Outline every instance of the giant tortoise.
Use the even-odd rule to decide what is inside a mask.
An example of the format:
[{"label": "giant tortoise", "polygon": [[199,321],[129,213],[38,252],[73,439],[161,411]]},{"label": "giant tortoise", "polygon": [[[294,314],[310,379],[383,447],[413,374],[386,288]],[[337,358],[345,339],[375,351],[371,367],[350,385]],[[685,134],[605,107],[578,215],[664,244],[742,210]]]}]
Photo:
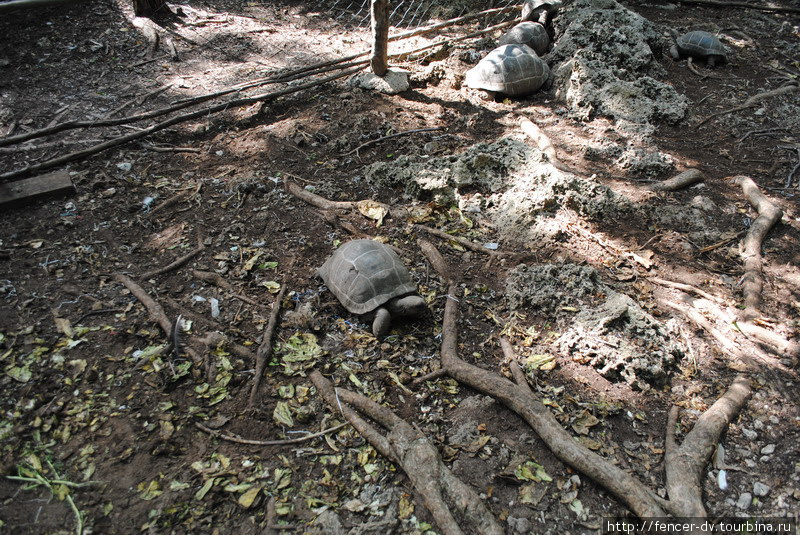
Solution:
[{"label": "giant tortoise", "polygon": [[417,293],[417,288],[408,271],[392,248],[385,244],[369,239],[358,239],[343,244],[332,254],[317,272],[331,291],[349,312],[370,317],[374,316],[372,327],[373,334],[379,338],[389,332],[392,316],[419,316],[425,309],[425,302]]}]

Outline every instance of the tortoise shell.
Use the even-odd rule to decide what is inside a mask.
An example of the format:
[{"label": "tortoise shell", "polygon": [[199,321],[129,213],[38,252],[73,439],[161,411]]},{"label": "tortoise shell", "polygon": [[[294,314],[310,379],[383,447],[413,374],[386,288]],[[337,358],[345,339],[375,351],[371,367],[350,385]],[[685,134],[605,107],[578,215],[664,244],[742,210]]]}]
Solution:
[{"label": "tortoise shell", "polygon": [[689,56],[697,58],[703,58],[716,57],[722,62],[726,61],[727,57],[727,53],[724,46],[717,37],[710,33],[705,31],[691,31],[682,35],[676,39],[676,47],[681,56]]},{"label": "tortoise shell", "polygon": [[497,47],[465,74],[465,85],[474,88],[503,93],[510,96],[521,96],[533,93],[546,83],[550,75],[550,70],[547,64],[537,56],[534,50],[525,45],[510,44]]},{"label": "tortoise shell", "polygon": [[499,40],[499,45],[514,44],[524,44],[531,48],[540,56],[548,52],[550,44],[550,38],[544,26],[537,22],[526,21],[516,25],[503,35]]},{"label": "tortoise shell", "polygon": [[365,314],[373,311],[391,299],[416,292],[417,288],[408,271],[392,248],[379,242],[368,239],[360,239],[348,242],[340,246],[318,271],[327,286],[347,310],[355,314]]}]

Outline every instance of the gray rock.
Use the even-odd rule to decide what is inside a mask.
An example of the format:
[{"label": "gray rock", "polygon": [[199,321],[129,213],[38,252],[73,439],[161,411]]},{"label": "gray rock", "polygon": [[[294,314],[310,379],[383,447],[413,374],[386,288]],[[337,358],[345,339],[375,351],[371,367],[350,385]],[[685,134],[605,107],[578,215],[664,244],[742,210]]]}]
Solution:
[{"label": "gray rock", "polygon": [[533,527],[531,523],[528,519],[524,518],[518,518],[511,516],[507,517],[507,522],[512,533],[527,534],[531,533]]},{"label": "gray rock", "polygon": [[554,22],[558,36],[556,44],[548,58],[551,64],[558,64],[554,72],[554,85],[557,97],[566,102],[574,119],[586,119],[594,115],[602,115],[636,124],[660,122],[676,123],[684,118],[688,109],[688,100],[670,85],[657,79],[666,75],[658,62],[660,51],[668,48],[669,43],[655,25],[613,0],[577,0],[564,8],[563,12]]},{"label": "gray rock", "polygon": [[345,530],[337,514],[329,509],[320,514],[314,521],[309,530],[309,533],[315,535],[345,535]]},{"label": "gray rock", "polygon": [[388,94],[396,94],[408,90],[410,86],[408,73],[404,71],[390,70],[382,77],[370,72],[358,75],[352,78],[349,83],[352,87],[358,87],[369,90],[373,90]]},{"label": "gray rock", "polygon": [[770,487],[760,482],[755,482],[753,486],[753,493],[755,496],[762,497],[767,495],[770,491]]},{"label": "gray rock", "polygon": [[775,444],[768,444],[768,445],[764,447],[759,452],[763,455],[770,455],[775,452],[776,446]]},{"label": "gray rock", "polygon": [[745,437],[746,438],[751,441],[755,441],[757,439],[758,435],[756,432],[750,429],[746,428],[742,428],[742,432]]},{"label": "gray rock", "polygon": [[752,503],[752,496],[750,492],[745,492],[740,495],[736,503],[736,507],[739,509],[744,510],[748,509]]}]

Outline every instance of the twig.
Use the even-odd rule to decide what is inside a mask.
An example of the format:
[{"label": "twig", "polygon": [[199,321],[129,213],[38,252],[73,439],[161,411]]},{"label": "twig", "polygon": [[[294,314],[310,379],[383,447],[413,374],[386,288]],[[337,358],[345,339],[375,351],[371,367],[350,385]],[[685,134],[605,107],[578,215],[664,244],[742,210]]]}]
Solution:
[{"label": "twig", "polygon": [[690,168],[670,178],[658,183],[650,185],[647,189],[658,192],[667,191],[676,191],[687,187],[703,180],[703,176],[702,172],[694,168]]},{"label": "twig", "polygon": [[256,353],[256,362],[252,388],[249,397],[247,407],[251,408],[256,404],[259,388],[261,383],[265,368],[272,353],[272,340],[280,311],[281,303],[286,291],[287,286],[285,281],[272,305],[272,309],[267,326],[263,334],[261,343]]},{"label": "twig", "polygon": [[357,152],[367,146],[400,136],[418,133],[442,130],[445,127],[433,127],[429,128],[425,128],[403,131],[385,136],[365,142],[354,149],[345,153],[341,154],[341,156],[346,156]]},{"label": "twig", "polygon": [[205,250],[205,246],[201,237],[198,236],[197,241],[197,247],[193,250],[169,264],[160,268],[142,274],[141,277],[144,280],[166,273],[179,267],[185,264],[200,253]]},{"label": "twig", "polygon": [[724,304],[723,300],[699,288],[683,283],[663,279],[656,277],[648,277],[647,280],[665,286],[681,290],[688,293],[693,293],[717,304]]},{"label": "twig", "polygon": [[452,235],[438,229],[433,228],[423,225],[417,224],[413,226],[417,229],[424,231],[430,234],[445,240],[454,241],[468,249],[491,256],[495,256],[501,254],[496,251],[492,250],[461,237]]},{"label": "twig", "polygon": [[752,223],[744,240],[741,255],[744,266],[744,274],[742,286],[745,308],[742,312],[741,317],[744,321],[751,321],[759,315],[759,307],[761,302],[764,280],[762,272],[762,245],[767,233],[782,217],[782,211],[766,198],[752,179],[742,175],[731,178],[731,182],[735,185],[741,187],[746,198],[760,215]]},{"label": "twig", "polygon": [[698,123],[697,124],[698,127],[715,118],[724,115],[744,110],[754,106],[762,100],[769,98],[786,94],[797,90],[800,86],[793,84],[789,85],[786,85],[776,89],[760,93],[748,98],[742,105],[715,113],[707,117]]},{"label": "twig", "polygon": [[677,3],[715,7],[727,8],[734,7],[738,7],[763,11],[774,12],[781,12],[800,13],[800,8],[770,5],[757,4],[750,2],[711,0],[677,0]]},{"label": "twig", "polygon": [[357,208],[357,203],[350,201],[332,201],[309,191],[292,181],[288,180],[284,182],[284,190],[293,195],[299,199],[311,205],[325,210],[344,209],[348,210]]},{"label": "twig", "polygon": [[317,80],[279,90],[261,94],[232,100],[176,116],[129,134],[113,138],[105,142],[86,149],[74,152],[36,164],[31,165],[1,174],[0,179],[5,181],[12,178],[54,167],[72,161],[81,159],[146,136],[179,123],[221,111],[247,106],[321,85],[329,82],[358,72],[361,67],[351,69]]},{"label": "twig", "polygon": [[302,443],[339,430],[351,424],[345,423],[314,433],[297,438],[281,440],[260,440],[246,439],[232,434],[228,434],[209,428],[198,422],[194,422],[196,427],[214,436],[228,441],[242,444],[264,446],[278,446]]},{"label": "twig", "polygon": [[200,190],[202,186],[202,183],[198,183],[194,190],[190,193],[189,189],[185,189],[161,203],[148,212],[148,215],[151,216],[172,206],[181,202],[188,197],[196,195]]},{"label": "twig", "polygon": [[261,304],[243,295],[234,293],[235,288],[220,275],[216,273],[197,270],[193,270],[192,273],[194,277],[203,280],[223,289],[231,292],[232,297],[251,305],[261,307]]}]

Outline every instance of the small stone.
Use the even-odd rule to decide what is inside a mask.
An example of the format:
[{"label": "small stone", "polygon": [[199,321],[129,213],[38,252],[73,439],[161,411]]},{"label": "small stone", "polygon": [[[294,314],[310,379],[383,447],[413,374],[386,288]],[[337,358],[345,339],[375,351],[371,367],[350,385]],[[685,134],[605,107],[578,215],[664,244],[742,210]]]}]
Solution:
[{"label": "small stone", "polygon": [[755,482],[753,486],[753,493],[755,496],[762,497],[766,496],[770,492],[770,487],[760,482]]},{"label": "small stone", "polygon": [[736,506],[738,509],[745,510],[751,505],[752,501],[752,496],[750,492],[745,492],[740,495],[736,503]]},{"label": "small stone", "polygon": [[524,518],[516,518],[510,515],[507,520],[508,525],[511,529],[512,533],[516,533],[525,534],[530,533],[532,529],[532,524],[528,519]]},{"label": "small stone", "polygon": [[746,428],[742,428],[742,432],[743,434],[748,440],[753,441],[757,439],[758,434],[754,431],[750,429]]},{"label": "small stone", "polygon": [[770,444],[761,449],[760,453],[763,455],[770,455],[775,452],[776,447],[775,444]]}]

